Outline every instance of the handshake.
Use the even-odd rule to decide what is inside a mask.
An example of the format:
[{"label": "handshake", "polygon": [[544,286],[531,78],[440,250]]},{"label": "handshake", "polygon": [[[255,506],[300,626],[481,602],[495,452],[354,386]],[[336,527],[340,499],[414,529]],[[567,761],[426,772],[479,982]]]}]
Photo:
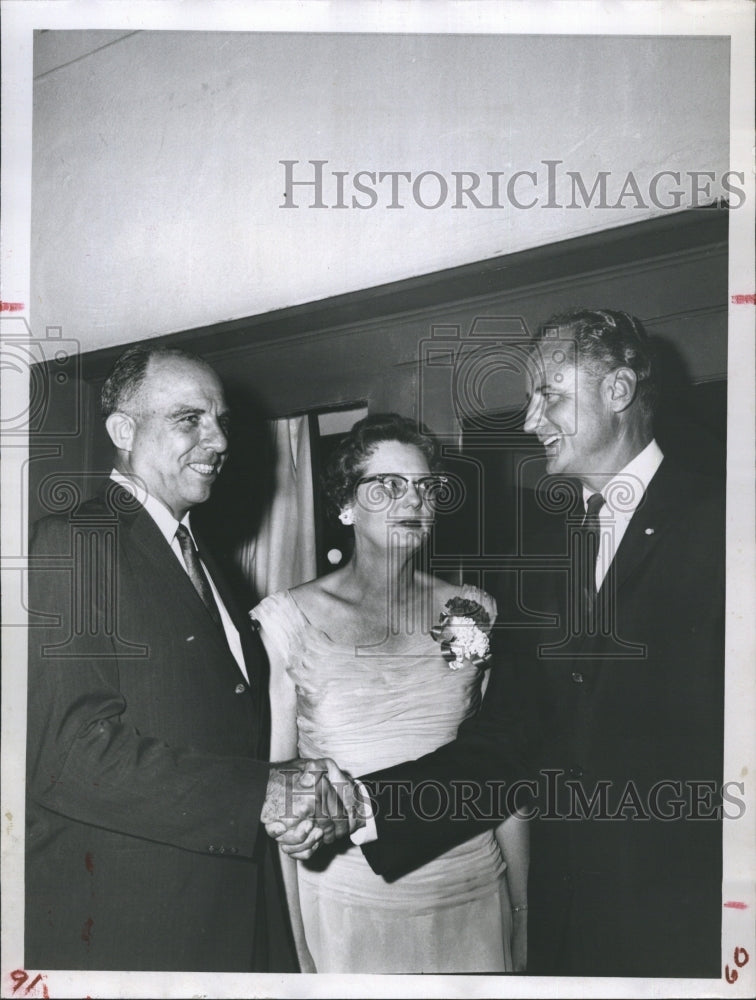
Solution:
[{"label": "handshake", "polygon": [[338,838],[349,835],[364,825],[369,811],[368,801],[361,787],[330,759],[296,759],[271,766],[261,818],[268,834],[275,839],[285,853],[298,860],[310,858],[321,843],[330,844]]}]

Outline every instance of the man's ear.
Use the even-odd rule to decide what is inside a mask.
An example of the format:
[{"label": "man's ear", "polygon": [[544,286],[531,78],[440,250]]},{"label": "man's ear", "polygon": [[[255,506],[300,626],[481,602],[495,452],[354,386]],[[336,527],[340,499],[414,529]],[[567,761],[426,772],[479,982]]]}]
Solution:
[{"label": "man's ear", "polygon": [[633,370],[627,367],[620,367],[606,376],[605,385],[606,396],[610,409],[617,413],[624,411],[632,402],[636,396],[637,384],[637,375]]},{"label": "man's ear", "polygon": [[115,448],[120,451],[129,452],[132,450],[133,440],[135,428],[135,420],[129,415],[120,411],[115,411],[106,418],[105,425],[108,434]]}]

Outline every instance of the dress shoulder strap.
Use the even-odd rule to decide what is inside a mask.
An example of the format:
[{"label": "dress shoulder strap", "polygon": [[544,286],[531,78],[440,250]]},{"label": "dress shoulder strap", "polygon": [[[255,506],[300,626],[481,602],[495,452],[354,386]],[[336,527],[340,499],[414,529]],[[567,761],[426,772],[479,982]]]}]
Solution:
[{"label": "dress shoulder strap", "polygon": [[266,597],[249,612],[250,618],[258,623],[261,637],[271,658],[275,656],[280,658],[285,662],[289,661],[297,638],[302,630],[298,610],[288,591],[280,591]]}]

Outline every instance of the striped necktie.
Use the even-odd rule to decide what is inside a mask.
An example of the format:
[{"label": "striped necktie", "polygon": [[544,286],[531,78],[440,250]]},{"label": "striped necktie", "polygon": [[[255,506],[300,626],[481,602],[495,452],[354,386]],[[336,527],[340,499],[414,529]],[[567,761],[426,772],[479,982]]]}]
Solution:
[{"label": "striped necktie", "polygon": [[225,632],[220,613],[209,582],[201,563],[198,553],[190,533],[184,525],[180,524],[176,530],[176,537],[179,543],[187,572],[196,590],[203,602],[210,616],[225,637]]}]

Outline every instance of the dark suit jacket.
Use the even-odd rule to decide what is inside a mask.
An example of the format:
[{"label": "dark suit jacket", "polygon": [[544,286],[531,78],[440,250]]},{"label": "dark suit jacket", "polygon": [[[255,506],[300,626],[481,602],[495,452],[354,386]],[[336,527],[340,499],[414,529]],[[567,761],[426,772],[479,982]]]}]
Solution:
[{"label": "dark suit jacket", "polygon": [[[510,608],[503,602],[495,666],[481,713],[463,726],[456,741],[423,758],[364,778],[378,814],[378,841],[363,848],[373,869],[391,879],[481,828],[454,797],[454,781],[484,783],[537,779],[540,798],[533,823],[529,894],[529,970],[530,974],[661,976],[720,976],[721,828],[716,800],[722,781],[725,561],[724,557],[724,497],[716,487],[664,460],[630,523],[601,590],[610,611],[608,634],[569,638],[568,531],[550,547],[558,565],[553,572],[531,571],[520,578],[519,613],[547,615],[537,628],[506,628]],[[444,816],[430,823],[406,810],[404,820],[389,816],[399,780],[417,783],[430,780],[445,785],[451,806]],[[501,794],[480,799],[490,816]],[[590,798],[600,793],[591,812]]]},{"label": "dark suit jacket", "polygon": [[273,853],[259,819],[267,783],[268,729],[267,663],[262,644],[234,603],[208,553],[199,550],[241,635],[249,685],[187,576],[148,512],[113,482],[105,493],[69,514],[49,517],[38,523],[31,546],[27,768],[26,965],[31,968],[244,971],[268,968],[271,945],[283,947],[276,967],[292,969]]}]

